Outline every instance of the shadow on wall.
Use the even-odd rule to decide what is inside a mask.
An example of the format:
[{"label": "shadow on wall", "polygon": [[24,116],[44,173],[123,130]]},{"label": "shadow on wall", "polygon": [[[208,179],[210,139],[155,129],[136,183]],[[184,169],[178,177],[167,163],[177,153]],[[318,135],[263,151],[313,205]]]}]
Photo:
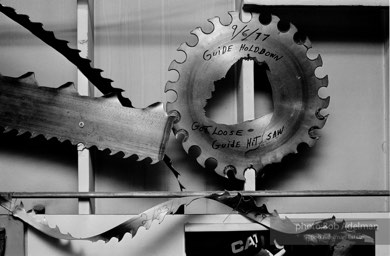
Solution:
[{"label": "shadow on wall", "polygon": [[0,127],[0,155],[5,154],[14,154],[20,156],[21,159],[27,159],[32,158],[41,159],[41,161],[54,162],[60,165],[69,167],[73,167],[77,166],[77,155],[76,146],[71,145],[69,141],[62,143],[55,138],[47,140],[41,135],[31,139],[30,136],[32,136],[28,132],[18,136],[16,130],[11,131],[7,133],[3,133],[4,129]]}]

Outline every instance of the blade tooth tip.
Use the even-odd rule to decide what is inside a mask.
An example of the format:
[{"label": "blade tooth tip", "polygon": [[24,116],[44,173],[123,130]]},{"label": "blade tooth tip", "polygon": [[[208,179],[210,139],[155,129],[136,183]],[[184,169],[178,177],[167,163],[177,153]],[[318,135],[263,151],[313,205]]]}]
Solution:
[{"label": "blade tooth tip", "polygon": [[275,15],[271,15],[271,23],[269,24],[273,23],[277,23],[281,20],[280,19],[279,17]]},{"label": "blade tooth tip", "polygon": [[39,86],[39,85],[35,77],[35,73],[33,72],[28,72],[23,75],[17,78],[18,81],[22,83],[28,84],[34,86]]},{"label": "blade tooth tip", "polygon": [[74,83],[72,82],[68,82],[64,84],[57,89],[64,92],[74,93],[77,93],[77,90]]},{"label": "blade tooth tip", "polygon": [[118,95],[118,92],[113,92],[115,93],[110,93],[102,96],[99,98],[98,99],[102,100],[104,102],[113,106],[119,107],[123,107],[124,106],[120,103]]},{"label": "blade tooth tip", "polygon": [[213,25],[213,29],[212,31],[218,30],[218,27],[224,26],[221,23],[220,17],[219,16],[215,16],[215,17],[208,19],[208,23],[209,22]]},{"label": "blade tooth tip", "polygon": [[179,46],[177,50],[180,51],[184,52],[186,55],[186,53],[190,47],[185,41],[184,43],[183,43]]},{"label": "blade tooth tip", "polygon": [[8,126],[5,126],[4,129],[3,133],[7,133],[13,130],[14,129]]},{"label": "blade tooth tip", "polygon": [[168,68],[168,71],[175,70],[175,71],[179,71],[180,64],[184,63],[186,59],[185,58],[183,62],[178,62],[177,60],[173,60],[170,64]]},{"label": "blade tooth tip", "polygon": [[[183,144],[188,140],[189,136],[189,134],[187,130],[183,129],[180,129],[176,131],[175,137],[178,138],[181,136],[183,136],[182,141]],[[179,113],[178,111],[177,113]]]},{"label": "blade tooth tip", "polygon": [[236,11],[229,11],[228,13],[231,18],[231,20],[229,24],[230,26],[234,20],[235,19],[239,17],[239,13]]},{"label": "blade tooth tip", "polygon": [[170,81],[168,81],[165,86],[165,93],[169,91],[175,91],[173,92],[177,93],[175,89],[176,89],[176,82]]},{"label": "blade tooth tip", "polygon": [[328,75],[326,75],[322,78],[318,78],[322,81],[322,87],[327,87],[329,83],[329,79]]},{"label": "blade tooth tip", "polygon": [[190,34],[195,35],[198,39],[198,43],[197,41],[194,46],[196,46],[199,42],[200,39],[201,41],[201,38],[205,36],[205,34],[201,28],[199,27],[196,28],[190,32]]},{"label": "blade tooth tip", "polygon": [[314,59],[312,60],[315,64],[317,67],[318,69],[318,67],[322,67],[323,63],[322,58],[320,54],[318,54],[318,56]]},{"label": "blade tooth tip", "polygon": [[141,156],[137,154],[133,154],[137,156],[138,157],[134,160],[138,162],[139,162],[145,159],[146,157],[145,156]]},{"label": "blade tooth tip", "polygon": [[23,135],[23,134],[27,132],[26,130],[22,129],[17,129],[17,136]]},{"label": "blade tooth tip", "polygon": [[112,156],[118,153],[119,153],[119,151],[111,150],[110,149],[109,155]]}]

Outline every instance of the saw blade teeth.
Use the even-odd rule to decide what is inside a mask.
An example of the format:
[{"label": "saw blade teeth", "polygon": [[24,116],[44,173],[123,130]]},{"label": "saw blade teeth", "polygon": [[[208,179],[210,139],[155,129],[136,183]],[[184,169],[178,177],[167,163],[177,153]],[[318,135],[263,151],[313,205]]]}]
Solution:
[{"label": "saw blade teeth", "polygon": [[[76,145],[80,144],[80,143],[84,145],[85,148],[87,148],[85,145],[85,143],[80,142],[70,138],[66,138],[65,140],[68,140],[72,145]],[[53,135],[52,139],[54,137]]]},{"label": "saw blade teeth", "polygon": [[[178,100],[178,96],[177,92],[173,89],[166,89],[165,92],[167,96],[166,101],[166,108],[169,109],[171,108],[169,107]],[[169,116],[169,113],[168,114]]]},{"label": "saw blade teeth", "polygon": [[272,15],[268,13],[259,13],[259,15],[258,19],[259,23],[263,26],[268,26],[272,21]]},{"label": "saw blade teeth", "polygon": [[315,141],[319,139],[320,137],[320,135],[316,132],[321,128],[314,126],[310,128],[308,132],[308,136],[313,140],[311,141],[315,140],[314,141],[312,145],[308,144],[310,146],[314,145]]},{"label": "saw blade teeth", "polygon": [[295,43],[299,45],[303,45],[306,49],[307,50],[306,52],[306,56],[309,60],[310,58],[308,56],[308,49],[306,45],[305,44],[308,39],[307,35],[303,33],[299,32],[301,31],[296,31],[293,35],[293,39]]},{"label": "saw blade teeth", "polygon": [[102,151],[102,152],[106,150],[106,147],[96,145],[95,147],[100,151]]},{"label": "saw blade teeth", "polygon": [[146,158],[139,155],[135,154],[134,153],[135,158],[136,156],[135,161],[139,162],[145,159]]},{"label": "saw blade teeth", "polygon": [[148,160],[152,161],[149,163],[153,165],[155,164],[159,161],[158,160],[154,160],[149,157],[148,158],[147,156]]},{"label": "saw blade teeth", "polygon": [[199,164],[203,167],[205,166],[201,164],[203,163],[202,162],[200,157],[202,153],[202,151],[200,147],[201,146],[195,145],[190,145],[188,149],[188,154],[190,155],[197,160]]},{"label": "saw blade teeth", "polygon": [[324,121],[321,124],[321,129],[325,124],[325,123],[327,120],[329,116],[329,114],[324,114],[326,115],[321,114],[321,110],[323,109],[318,109],[316,113],[315,114],[316,118],[319,120]]},{"label": "saw blade teeth", "polygon": [[204,164],[206,167],[207,168],[213,170],[215,170],[216,169],[218,165],[218,161],[215,158],[211,157],[207,157],[209,158],[205,159]]},{"label": "saw blade teeth", "polygon": [[[57,136],[56,139],[61,143],[63,143],[65,140],[66,139],[60,136]],[[72,145],[73,145],[73,144],[72,143]]]},{"label": "saw blade teeth", "polygon": [[44,136],[46,140],[50,140],[51,139],[55,137],[49,134],[43,134],[43,136]]},{"label": "saw blade teeth", "polygon": [[296,26],[291,23],[289,23],[289,28],[288,33],[289,33],[293,35],[295,35],[298,31],[299,30],[295,27]]},{"label": "saw blade teeth", "polygon": [[271,21],[269,25],[273,24],[276,25],[280,22],[280,18],[278,16],[272,15],[271,16]]},{"label": "saw blade teeth", "polygon": [[310,127],[317,127],[315,128],[320,129],[325,125],[326,119],[327,118],[320,113],[321,109],[317,109],[313,115],[312,113],[313,119],[311,120],[313,120],[310,125],[312,126]]},{"label": "saw blade teeth", "polygon": [[313,147],[316,142],[319,138],[319,136],[315,135],[314,130],[316,129],[318,129],[313,127],[308,130],[306,130],[306,132],[302,137],[302,142],[306,144],[310,147]]},{"label": "saw blade teeth", "polygon": [[320,110],[321,108],[321,110],[324,109],[328,108],[328,107],[330,103],[330,96],[325,97],[327,98],[320,98],[321,102],[321,103],[317,105],[321,106]]},{"label": "saw blade teeth", "polygon": [[309,38],[307,36],[305,40],[303,43],[304,46],[308,49],[312,48],[312,44]]},{"label": "saw blade teeth", "polygon": [[120,152],[117,151],[111,150],[110,150],[109,151],[109,155],[112,156]]},{"label": "saw blade teeth", "polygon": [[155,112],[163,114],[167,114],[166,113],[164,110],[164,108],[162,102],[156,102],[152,104],[141,110],[148,112]]},{"label": "saw blade teeth", "polygon": [[124,154],[123,158],[127,158],[131,157],[132,154],[128,152],[124,152]]},{"label": "saw blade teeth", "polygon": [[181,63],[175,60],[172,61],[168,69],[168,71],[172,71],[173,70],[179,73],[179,77],[180,77],[179,66],[180,65],[185,62],[186,59],[182,62]]},{"label": "saw blade teeth", "polygon": [[293,144],[289,144],[287,147],[287,150],[286,151],[290,154],[297,154],[298,152],[298,148],[297,150],[298,145]]},{"label": "saw blade teeth", "polygon": [[22,135],[27,132],[27,130],[23,129],[17,129],[17,136],[18,136]]},{"label": "saw blade teeth", "polygon": [[318,54],[318,55],[315,59],[311,60],[310,61],[314,63],[317,68],[322,66],[323,65],[322,58],[320,54]]},{"label": "saw blade teeth", "polygon": [[5,126],[4,129],[3,133],[7,133],[12,131],[14,129],[8,126]]},{"label": "saw blade teeth", "polygon": [[[186,55],[187,55],[186,53],[191,46],[186,43],[182,43],[178,48],[177,51],[185,52],[183,53]],[[185,61],[184,59],[183,63]]]},{"label": "saw blade teeth", "polygon": [[62,91],[63,92],[72,93],[70,94],[77,93],[76,87],[75,87],[74,83],[70,82],[69,82],[62,85],[58,88],[58,89]]},{"label": "saw blade teeth", "polygon": [[329,80],[328,75],[326,75],[322,78],[318,78],[317,76],[317,78],[320,82],[321,83],[320,88],[327,88],[329,83]]},{"label": "saw blade teeth", "polygon": [[[185,129],[181,129],[175,132],[177,133],[175,134],[176,138],[182,137],[182,140],[183,144],[186,142],[189,136],[189,134]],[[188,147],[187,150],[188,152]]]},{"label": "saw blade teeth", "polygon": [[265,155],[267,156],[263,156],[261,159],[261,165],[263,166],[270,165],[268,164],[272,163],[271,156],[269,155]]},{"label": "saw blade teeth", "polygon": [[35,77],[35,73],[31,72],[28,72],[18,78],[17,79],[19,82],[27,84],[34,86],[39,86],[39,85]]},{"label": "saw blade teeth", "polygon": [[94,145],[90,143],[86,142],[81,142],[81,144],[83,144],[85,148],[90,149],[93,147],[94,147]]},{"label": "saw blade teeth", "polygon": [[239,13],[234,11],[229,11],[228,13],[231,18],[231,20],[228,25],[231,25],[233,21],[239,18]]},{"label": "saw blade teeth", "polygon": [[220,17],[216,16],[217,17],[214,17],[207,20],[213,25],[213,30],[211,31],[215,31],[221,29],[223,27],[225,27],[221,24]]},{"label": "saw blade teeth", "polygon": [[225,175],[223,176],[229,177],[227,176],[231,175],[235,177],[237,174],[237,168],[233,165],[229,164],[229,165],[224,166],[222,172]]},{"label": "saw blade teeth", "polygon": [[119,100],[117,91],[113,93],[110,93],[105,95],[99,98],[106,103],[109,103],[111,106],[122,107],[122,105]]},{"label": "saw blade teeth", "polygon": [[251,16],[250,20],[248,22],[252,21],[252,20],[257,22],[261,24],[259,20],[260,16],[260,14],[255,12],[251,12],[250,14]]},{"label": "saw blade teeth", "polygon": [[177,123],[180,121],[181,117],[180,113],[176,110],[172,110],[168,112],[168,116],[173,117],[174,119],[174,121],[172,122]]},{"label": "saw blade teeth", "polygon": [[199,41],[203,40],[203,39],[205,36],[205,34],[200,27],[198,27],[196,28],[190,32],[190,34],[195,35],[197,37],[198,41],[195,45],[196,45],[200,42]]},{"label": "saw blade teeth", "polygon": [[282,161],[284,157],[290,154],[296,154],[298,153],[297,146],[298,145],[289,145],[291,146],[288,146],[285,148],[284,155],[281,159]]},{"label": "saw blade teeth", "polygon": [[284,151],[280,151],[276,153],[274,163],[278,163],[282,161],[283,157],[289,153],[290,152]]},{"label": "saw blade teeth", "polygon": [[39,136],[39,134],[35,132],[31,132],[31,137],[30,138],[32,139],[38,136]]},{"label": "saw blade teeth", "polygon": [[168,81],[165,86],[165,92],[172,91],[176,93],[177,94],[176,90],[175,92],[176,86],[176,82],[170,81]]}]

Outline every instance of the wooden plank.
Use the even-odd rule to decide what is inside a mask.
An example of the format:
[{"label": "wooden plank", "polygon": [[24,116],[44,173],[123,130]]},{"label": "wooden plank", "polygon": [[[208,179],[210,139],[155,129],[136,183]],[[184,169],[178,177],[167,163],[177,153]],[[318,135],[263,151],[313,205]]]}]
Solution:
[{"label": "wooden plank", "polygon": [[[80,55],[85,58],[88,58],[92,60],[93,56],[93,33],[92,35],[93,27],[93,0],[77,0],[77,46],[80,51]],[[89,150],[85,148],[83,144],[79,144],[77,148],[78,152],[78,192],[89,192],[94,190],[94,175]],[[84,95],[86,96],[93,95],[93,86],[90,86],[87,78],[78,70],[77,77],[77,89],[80,95]],[[79,214],[87,214],[94,213],[93,201],[80,199],[79,202]]]}]

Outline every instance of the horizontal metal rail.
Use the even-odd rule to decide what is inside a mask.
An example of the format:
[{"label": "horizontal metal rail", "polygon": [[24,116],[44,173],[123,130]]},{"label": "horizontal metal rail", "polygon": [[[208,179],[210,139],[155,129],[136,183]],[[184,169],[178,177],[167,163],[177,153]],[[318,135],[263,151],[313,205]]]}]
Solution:
[{"label": "horizontal metal rail", "polygon": [[[205,197],[217,193],[222,193],[225,191],[186,191],[182,192],[160,191],[138,191],[136,192],[0,192],[0,195],[4,196],[8,196],[12,198],[77,198],[81,199],[96,198],[175,198],[192,196],[199,197]],[[261,197],[390,197],[390,190],[314,190],[292,191],[263,190],[261,191],[229,191],[229,193],[234,194],[239,193],[244,196]]]}]

